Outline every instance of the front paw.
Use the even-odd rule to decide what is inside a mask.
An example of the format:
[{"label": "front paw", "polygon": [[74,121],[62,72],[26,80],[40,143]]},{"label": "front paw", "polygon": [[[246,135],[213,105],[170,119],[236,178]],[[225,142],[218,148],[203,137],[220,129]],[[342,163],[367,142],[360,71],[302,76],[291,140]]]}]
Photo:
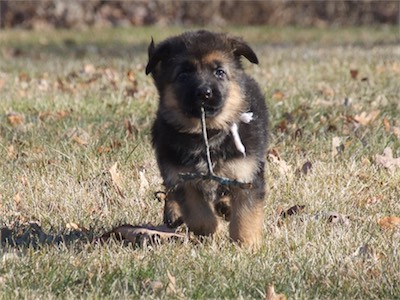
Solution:
[{"label": "front paw", "polygon": [[171,228],[175,228],[183,224],[183,221],[179,205],[176,201],[166,199],[164,209],[164,214],[163,221],[167,226]]}]

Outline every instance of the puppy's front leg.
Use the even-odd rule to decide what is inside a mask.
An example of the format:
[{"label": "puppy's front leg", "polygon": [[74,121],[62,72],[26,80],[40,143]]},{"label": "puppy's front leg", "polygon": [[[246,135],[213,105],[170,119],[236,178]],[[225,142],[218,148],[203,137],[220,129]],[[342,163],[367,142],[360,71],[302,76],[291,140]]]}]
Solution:
[{"label": "puppy's front leg", "polygon": [[203,191],[197,187],[195,183],[185,183],[184,188],[185,199],[181,205],[181,210],[183,217],[184,222],[186,223],[190,230],[194,232],[197,235],[207,236],[216,233],[220,228],[220,221],[215,212],[215,210],[212,202],[211,202],[205,196]]},{"label": "puppy's front leg", "polygon": [[260,246],[262,237],[263,220],[264,212],[263,214],[264,199],[253,190],[245,190],[237,188],[233,191],[232,195],[231,210],[232,208],[231,219],[229,226],[229,231],[231,239],[241,245],[248,247],[256,247]]}]

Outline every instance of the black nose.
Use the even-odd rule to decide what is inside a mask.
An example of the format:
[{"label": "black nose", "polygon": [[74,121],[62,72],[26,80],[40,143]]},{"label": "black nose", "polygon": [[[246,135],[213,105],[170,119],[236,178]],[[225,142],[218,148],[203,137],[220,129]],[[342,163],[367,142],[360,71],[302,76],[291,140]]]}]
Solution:
[{"label": "black nose", "polygon": [[198,88],[196,92],[196,96],[200,99],[204,101],[209,100],[211,97],[212,99],[212,89],[208,86],[202,86]]}]

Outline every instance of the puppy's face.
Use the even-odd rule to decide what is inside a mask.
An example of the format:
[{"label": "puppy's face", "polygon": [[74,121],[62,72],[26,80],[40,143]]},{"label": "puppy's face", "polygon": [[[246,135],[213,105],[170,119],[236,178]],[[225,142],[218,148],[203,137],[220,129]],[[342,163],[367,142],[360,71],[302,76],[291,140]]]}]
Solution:
[{"label": "puppy's face", "polygon": [[217,34],[206,31],[200,31],[187,33],[166,40],[155,47],[153,41],[149,47],[149,61],[145,73],[152,73],[154,79],[160,95],[160,110],[166,120],[184,131],[193,132],[199,131],[200,125],[201,109],[202,105],[205,111],[208,127],[221,129],[227,126],[242,112],[245,104],[241,95],[238,79],[242,71],[240,61],[240,56],[244,56],[254,63],[258,62],[257,57],[248,45],[240,40],[229,37],[223,34]]}]

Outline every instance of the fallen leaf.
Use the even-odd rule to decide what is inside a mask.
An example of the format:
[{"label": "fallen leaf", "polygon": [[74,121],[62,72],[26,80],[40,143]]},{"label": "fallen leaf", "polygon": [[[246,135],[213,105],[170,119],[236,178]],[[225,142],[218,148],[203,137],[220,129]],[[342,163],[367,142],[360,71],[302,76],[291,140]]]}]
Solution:
[{"label": "fallen leaf", "polygon": [[142,245],[146,245],[148,241],[153,245],[159,244],[163,241],[167,241],[173,239],[184,239],[186,235],[176,233],[174,229],[167,227],[165,224],[157,226],[145,225],[139,226],[135,226],[127,224],[117,227],[106,233],[101,236],[100,240],[104,242],[108,240],[114,235],[118,240],[128,241],[134,244],[140,243]]},{"label": "fallen leaf", "polygon": [[164,287],[163,283],[159,280],[155,280],[147,279],[142,282],[142,289],[153,292],[155,295],[159,296]]},{"label": "fallen leaf", "polygon": [[305,205],[295,205],[284,211],[282,211],[280,215],[281,218],[286,218],[286,217],[294,215],[300,213],[305,207]]},{"label": "fallen leaf", "polygon": [[352,79],[356,79],[358,75],[359,71],[358,73],[358,70],[354,69],[352,69],[351,68],[350,73]]},{"label": "fallen leaf", "polygon": [[274,149],[273,148],[270,152],[269,150],[268,156],[271,162],[276,165],[281,175],[288,175],[292,173],[291,168],[291,166],[284,161],[280,156],[278,152]]},{"label": "fallen leaf", "polygon": [[383,120],[384,128],[385,126],[385,130],[388,134],[391,130],[391,127],[390,122],[386,116]]},{"label": "fallen leaf", "polygon": [[167,276],[169,281],[167,286],[167,290],[166,291],[167,295],[175,295],[177,292],[176,282],[176,278],[170,274],[170,273],[167,269]]},{"label": "fallen leaf", "polygon": [[390,217],[385,217],[379,220],[378,223],[381,228],[387,230],[400,228],[400,217],[392,216],[388,216]]},{"label": "fallen leaf", "polygon": [[348,216],[334,212],[327,212],[326,215],[328,222],[334,224],[342,224],[347,226],[350,225],[350,220]]},{"label": "fallen leaf", "polygon": [[344,145],[343,145],[340,137],[333,137],[332,140],[332,156],[333,158],[340,154],[344,151]]},{"label": "fallen leaf", "polygon": [[386,147],[383,152],[383,155],[376,154],[375,157],[375,161],[377,165],[381,166],[390,170],[390,171],[394,171],[395,169],[400,167],[400,157],[398,158],[393,158],[393,153],[391,148],[390,147]]},{"label": "fallen leaf", "polygon": [[122,191],[122,181],[120,175],[120,174],[117,169],[117,161],[109,170],[109,172],[111,175],[112,182],[115,189],[118,194],[123,198],[125,198],[125,197]]},{"label": "fallen leaf", "polygon": [[283,294],[276,294],[275,290],[273,285],[269,285],[268,287],[267,285],[266,291],[265,300],[286,300],[286,296]]},{"label": "fallen leaf", "polygon": [[11,126],[15,127],[19,125],[22,125],[24,123],[25,119],[23,115],[18,113],[12,112],[7,114],[7,119]]},{"label": "fallen leaf", "polygon": [[164,202],[165,201],[167,196],[166,192],[162,191],[158,191],[154,193],[155,198],[160,202]]},{"label": "fallen leaf", "polygon": [[400,138],[400,127],[394,127],[393,130],[393,134],[398,138]]},{"label": "fallen leaf", "polygon": [[279,101],[283,99],[284,98],[284,94],[279,90],[275,90],[272,96],[273,99]]},{"label": "fallen leaf", "polygon": [[139,175],[140,183],[139,192],[140,194],[144,194],[149,187],[150,186],[148,181],[145,175],[145,170],[141,170],[143,171],[139,171]]},{"label": "fallen leaf", "polygon": [[90,136],[86,131],[81,128],[77,127],[78,128],[75,128],[68,130],[65,134],[70,140],[82,146],[86,146],[88,145],[90,140]]},{"label": "fallen leaf", "polygon": [[365,112],[360,113],[362,114],[356,115],[354,116],[354,120],[360,124],[364,126],[366,126],[374,122],[380,113],[380,110],[375,110],[369,113]]},{"label": "fallen leaf", "polygon": [[278,207],[277,211],[279,215],[279,218],[277,224],[278,227],[284,225],[284,219],[290,216],[298,214],[305,208],[305,205],[294,205],[285,211],[282,207]]}]

